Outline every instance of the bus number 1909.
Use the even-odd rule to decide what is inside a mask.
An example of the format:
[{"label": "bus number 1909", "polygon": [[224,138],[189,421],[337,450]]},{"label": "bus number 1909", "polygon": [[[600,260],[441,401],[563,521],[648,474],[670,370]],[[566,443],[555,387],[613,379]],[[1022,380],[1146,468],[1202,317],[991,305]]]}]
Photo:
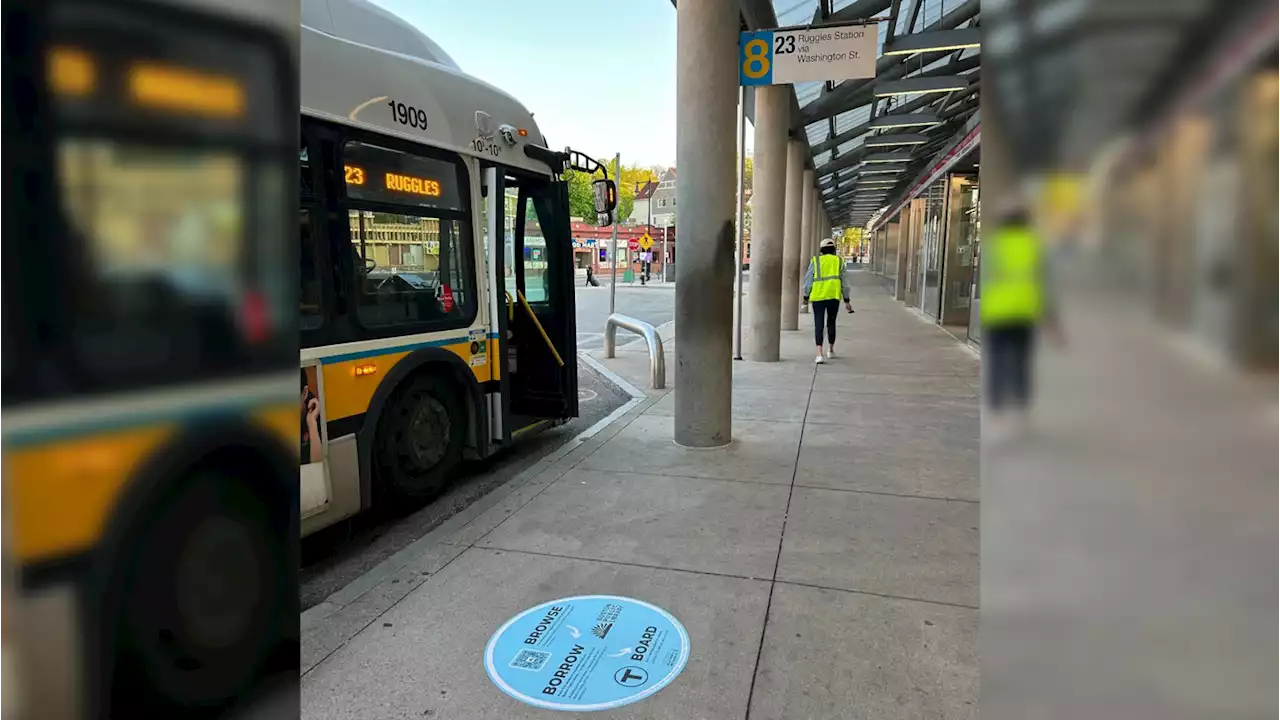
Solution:
[{"label": "bus number 1909", "polygon": [[403,125],[407,125],[414,128],[421,129],[427,129],[427,117],[425,110],[417,108],[393,100],[388,102],[388,106],[391,108],[393,120]]}]

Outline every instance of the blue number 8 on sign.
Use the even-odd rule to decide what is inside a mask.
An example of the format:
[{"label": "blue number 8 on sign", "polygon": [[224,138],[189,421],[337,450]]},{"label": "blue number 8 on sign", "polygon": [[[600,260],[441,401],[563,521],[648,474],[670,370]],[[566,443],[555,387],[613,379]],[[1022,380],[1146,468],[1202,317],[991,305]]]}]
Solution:
[{"label": "blue number 8 on sign", "polygon": [[758,32],[741,32],[740,37],[740,84],[745,86],[772,85],[773,55],[773,31],[760,31]]}]

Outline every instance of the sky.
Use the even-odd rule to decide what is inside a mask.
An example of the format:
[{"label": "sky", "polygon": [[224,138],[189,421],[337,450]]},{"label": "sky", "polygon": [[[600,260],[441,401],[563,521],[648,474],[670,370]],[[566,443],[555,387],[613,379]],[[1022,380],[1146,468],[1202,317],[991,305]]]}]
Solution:
[{"label": "sky", "polygon": [[457,62],[462,70],[510,93],[531,111],[551,146],[558,149],[568,145],[602,161],[620,152],[624,166],[674,165],[676,160],[675,83],[675,9],[669,0],[496,0],[466,3],[455,0],[372,0],[422,30]]}]

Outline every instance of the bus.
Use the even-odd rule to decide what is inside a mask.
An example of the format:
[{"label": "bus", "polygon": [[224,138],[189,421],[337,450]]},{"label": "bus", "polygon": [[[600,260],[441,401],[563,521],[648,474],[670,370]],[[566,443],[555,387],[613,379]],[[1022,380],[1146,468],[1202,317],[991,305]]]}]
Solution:
[{"label": "bus", "polygon": [[[301,47],[300,236],[301,248],[300,393],[304,407],[300,502],[301,533],[304,537],[378,504],[427,502],[444,490],[461,459],[486,459],[527,432],[568,421],[578,414],[574,278],[566,169],[604,173],[602,165],[578,152],[551,150],[529,111],[509,94],[467,74],[432,40],[404,20],[364,0],[303,0]],[[607,224],[616,205],[616,184],[605,176],[593,184],[598,224]]]},{"label": "bus", "polygon": [[270,670],[274,658],[297,650],[297,402],[292,386],[297,350],[293,239],[294,185],[297,15],[271,16],[271,2],[252,0],[15,0],[4,4],[5,223],[3,301],[4,661],[8,710],[22,717],[183,717],[237,705]]}]

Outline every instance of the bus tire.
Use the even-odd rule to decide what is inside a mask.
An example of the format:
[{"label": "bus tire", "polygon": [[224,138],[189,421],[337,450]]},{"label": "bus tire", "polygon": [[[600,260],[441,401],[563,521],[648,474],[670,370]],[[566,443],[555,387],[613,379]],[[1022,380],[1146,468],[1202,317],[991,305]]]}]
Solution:
[{"label": "bus tire", "polygon": [[248,483],[217,467],[196,470],[159,497],[151,506],[131,547],[123,579],[123,605],[119,613],[117,669],[112,693],[115,710],[131,714],[148,710],[184,712],[224,705],[242,695],[257,679],[279,643],[284,599],[296,589],[278,587],[290,576],[286,539],[273,526],[273,507]]},{"label": "bus tire", "polygon": [[376,435],[374,456],[375,472],[380,490],[391,498],[419,503],[432,500],[443,491],[461,459],[466,436],[467,414],[456,390],[442,377],[422,373],[411,377],[395,393],[382,413]]}]

